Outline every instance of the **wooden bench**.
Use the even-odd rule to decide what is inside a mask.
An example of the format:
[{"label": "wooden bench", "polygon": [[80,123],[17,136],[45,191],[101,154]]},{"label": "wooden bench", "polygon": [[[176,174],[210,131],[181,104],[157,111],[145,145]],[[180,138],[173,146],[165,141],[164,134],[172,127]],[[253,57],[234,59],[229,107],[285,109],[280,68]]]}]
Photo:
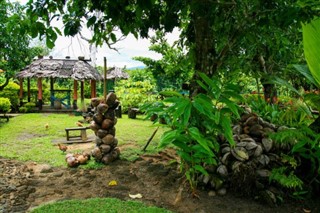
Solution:
[{"label": "wooden bench", "polygon": [[7,122],[9,122],[9,116],[4,113],[0,113],[0,114],[4,114],[2,115],[0,115],[0,120],[1,118],[6,119]]},{"label": "wooden bench", "polygon": [[[72,138],[81,138],[82,141],[87,141],[88,138],[87,137],[86,130],[90,128],[88,127],[75,127],[71,128],[65,128],[67,141],[69,141],[71,137]],[[80,135],[72,136],[68,135],[70,134],[68,133],[72,131],[80,131]]]}]

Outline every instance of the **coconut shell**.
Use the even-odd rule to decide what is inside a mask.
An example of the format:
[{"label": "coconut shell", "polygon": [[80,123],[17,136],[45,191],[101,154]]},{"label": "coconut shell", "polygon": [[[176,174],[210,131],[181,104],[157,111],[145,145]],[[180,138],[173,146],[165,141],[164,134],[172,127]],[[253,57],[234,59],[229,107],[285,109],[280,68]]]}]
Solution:
[{"label": "coconut shell", "polygon": [[103,144],[102,139],[97,136],[95,140],[96,145],[98,146],[102,144]]},{"label": "coconut shell", "polygon": [[95,113],[93,116],[93,119],[96,124],[101,125],[104,119],[105,119],[103,115],[104,114],[99,113]]},{"label": "coconut shell", "polygon": [[93,107],[97,107],[100,103],[101,100],[98,98],[92,98],[91,100],[91,104]]},{"label": "coconut shell", "polygon": [[109,104],[109,109],[115,110],[120,104],[120,103],[117,99],[111,107]]},{"label": "coconut shell", "polygon": [[106,154],[110,152],[111,148],[111,146],[110,145],[102,144],[100,147],[101,152],[104,154]]},{"label": "coconut shell", "polygon": [[107,95],[106,100],[107,105],[112,106],[113,106],[113,103],[114,105],[117,98],[116,94],[112,92],[111,92]]},{"label": "coconut shell", "polygon": [[102,139],[103,138],[108,134],[108,131],[103,129],[99,129],[97,132],[97,136]]},{"label": "coconut shell", "polygon": [[91,158],[90,152],[86,151],[85,151],[81,154],[88,158],[89,161]]},{"label": "coconut shell", "polygon": [[118,143],[118,139],[116,138],[114,138],[114,142],[110,145],[114,148],[117,147]]},{"label": "coconut shell", "polygon": [[106,129],[107,130],[113,127],[114,123],[112,120],[108,119],[104,119],[101,125],[102,129]]},{"label": "coconut shell", "polygon": [[102,159],[101,158],[102,163],[107,164],[112,163],[110,162],[114,161],[114,159],[111,154],[107,154],[105,155],[104,155]]},{"label": "coconut shell", "polygon": [[114,136],[110,134],[106,135],[103,139],[102,137],[102,141],[104,144],[111,145],[114,141]]},{"label": "coconut shell", "polygon": [[112,128],[108,130],[108,133],[114,136],[116,135],[116,129],[117,128],[113,127]]},{"label": "coconut shell", "polygon": [[114,160],[118,158],[120,154],[120,150],[117,146],[111,153],[111,155]]},{"label": "coconut shell", "polygon": [[251,126],[249,132],[250,132],[249,134],[257,137],[261,137],[263,132],[263,126],[262,126],[258,124],[255,124]]},{"label": "coconut shell", "polygon": [[115,113],[115,111],[113,110],[109,110],[104,113],[104,117],[107,119],[114,120],[116,116]]},{"label": "coconut shell", "polygon": [[252,116],[248,118],[244,124],[244,126],[251,126],[257,123],[258,123],[258,117],[254,115],[252,115]]},{"label": "coconut shell", "polygon": [[67,165],[70,167],[77,167],[79,165],[79,161],[73,156],[69,157],[67,159]]},{"label": "coconut shell", "polygon": [[76,159],[78,160],[79,164],[81,164],[82,165],[87,163],[88,159],[87,157],[83,155],[79,155],[79,157],[78,155]]},{"label": "coconut shell", "polygon": [[101,128],[96,122],[92,121],[89,126],[89,127],[93,132],[94,130],[95,135],[100,128]]},{"label": "coconut shell", "polygon": [[107,104],[101,103],[97,106],[97,113],[104,114],[108,109],[109,108]]},{"label": "coconut shell", "polygon": [[94,157],[96,161],[100,161],[102,157],[102,153],[100,149],[98,148],[100,147],[95,147],[91,152],[93,157]]},{"label": "coconut shell", "polygon": [[68,155],[67,153],[65,158],[66,162],[69,157],[73,157],[73,154],[72,153],[68,153]]}]

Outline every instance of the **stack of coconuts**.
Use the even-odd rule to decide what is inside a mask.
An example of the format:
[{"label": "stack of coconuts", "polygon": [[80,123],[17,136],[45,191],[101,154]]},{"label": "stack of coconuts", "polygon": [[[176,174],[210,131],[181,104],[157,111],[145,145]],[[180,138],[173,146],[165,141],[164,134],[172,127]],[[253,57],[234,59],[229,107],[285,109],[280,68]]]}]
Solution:
[{"label": "stack of coconuts", "polygon": [[94,108],[93,120],[90,125],[90,129],[93,130],[96,136],[95,142],[96,146],[91,152],[92,156],[97,162],[101,162],[105,164],[109,164],[118,158],[120,154],[120,149],[117,147],[118,141],[115,137],[115,133],[116,131],[115,126],[117,122],[117,119],[115,115],[115,109],[119,106],[120,102],[117,100],[117,96],[111,92],[107,95],[106,100],[103,100],[96,98],[91,99],[91,103]]}]

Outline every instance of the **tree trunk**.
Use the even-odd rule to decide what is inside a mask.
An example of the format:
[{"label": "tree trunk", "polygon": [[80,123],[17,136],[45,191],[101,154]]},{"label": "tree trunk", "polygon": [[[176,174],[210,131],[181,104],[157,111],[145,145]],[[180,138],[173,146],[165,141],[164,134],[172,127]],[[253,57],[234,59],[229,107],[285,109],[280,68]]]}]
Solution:
[{"label": "tree trunk", "polygon": [[210,77],[214,75],[216,71],[215,58],[216,52],[214,46],[214,35],[212,29],[213,16],[211,14],[213,10],[212,10],[214,6],[210,0],[193,0],[192,2],[194,10],[192,13],[192,21],[194,24],[194,31],[195,45],[194,49],[195,59],[195,73],[193,79],[191,83],[191,88],[190,94],[193,96],[200,92],[202,92],[200,88],[195,81],[199,79],[198,71],[204,73]]},{"label": "tree trunk", "polygon": [[273,84],[266,84],[262,83],[264,91],[264,98],[267,103],[273,104],[277,103],[278,99],[277,94],[277,90],[275,85]]},{"label": "tree trunk", "polygon": [[[265,101],[268,103],[272,104],[277,103],[278,99],[277,96],[277,90],[275,84],[268,83],[264,83],[266,82],[266,79],[265,78],[261,78],[260,80],[263,87],[264,97]],[[260,66],[261,72],[264,73],[265,76],[268,76],[272,74],[270,73],[268,73],[268,71],[266,63],[264,58],[261,54],[258,59]]]}]

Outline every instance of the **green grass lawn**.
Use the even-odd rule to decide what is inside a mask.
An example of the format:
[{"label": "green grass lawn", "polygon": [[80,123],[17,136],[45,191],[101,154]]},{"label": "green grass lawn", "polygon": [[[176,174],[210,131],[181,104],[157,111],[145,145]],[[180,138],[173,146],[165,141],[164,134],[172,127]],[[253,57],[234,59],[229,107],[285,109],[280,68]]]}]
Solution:
[{"label": "green grass lawn", "polygon": [[[23,161],[33,161],[39,163],[46,163],[54,166],[67,167],[64,159],[65,155],[51,142],[54,140],[66,138],[65,128],[70,127],[76,127],[75,122],[84,119],[80,116],[74,116],[66,114],[49,114],[33,113],[31,114],[24,114],[11,118],[9,122],[0,122],[0,156],[7,158],[17,159]],[[129,213],[139,212],[156,213],[170,212],[168,210],[147,206],[140,202],[126,201],[110,198],[96,198],[84,200],[71,200],[47,204],[33,210],[32,213],[55,213],[88,212]],[[143,120],[141,116],[136,119],[128,119],[127,115],[123,115],[123,118],[119,118],[116,127],[116,136],[119,141],[119,146],[122,145],[130,144],[130,148],[122,150],[120,157],[129,160],[134,160],[138,155],[142,153],[142,149],[156,128],[150,121]],[[157,147],[162,133],[168,129],[161,127],[146,150],[150,153],[160,151]],[[103,166],[103,165],[92,160],[88,164],[80,167],[87,168],[95,168]],[[93,136],[93,132],[90,129],[86,131]],[[48,130],[44,127],[48,123]]]},{"label": "green grass lawn", "polygon": [[[0,122],[0,156],[8,158],[12,158],[24,161],[34,161],[40,163],[47,163],[53,166],[66,166],[64,159],[65,155],[62,155],[60,150],[51,142],[58,139],[62,140],[66,138],[65,128],[70,127],[76,127],[75,122],[84,119],[80,116],[76,116],[65,114],[52,114],[32,113],[30,114],[23,114],[13,118],[11,118],[9,122]],[[123,115],[123,118],[119,118],[116,127],[116,136],[119,142],[119,146],[127,144],[130,144],[130,148],[121,150],[122,151],[120,157],[129,160],[134,160],[138,155],[142,153],[142,149],[153,132],[157,128],[151,121],[145,120],[140,116],[136,119],[128,119],[127,115]],[[165,127],[161,127],[148,147],[147,152],[152,153],[159,151],[157,147],[162,133],[167,130]],[[95,162],[89,161],[91,162],[83,167],[92,167],[97,166]],[[94,135],[91,129],[87,130],[88,134]],[[48,129],[44,128],[47,123],[49,125]]]},{"label": "green grass lawn", "polygon": [[169,213],[172,212],[161,208],[147,206],[140,202],[130,201],[122,201],[118,199],[111,198],[105,199],[97,198],[92,199],[82,200],[71,200],[53,203],[44,205],[35,209],[30,213],[99,213],[157,213]]}]

